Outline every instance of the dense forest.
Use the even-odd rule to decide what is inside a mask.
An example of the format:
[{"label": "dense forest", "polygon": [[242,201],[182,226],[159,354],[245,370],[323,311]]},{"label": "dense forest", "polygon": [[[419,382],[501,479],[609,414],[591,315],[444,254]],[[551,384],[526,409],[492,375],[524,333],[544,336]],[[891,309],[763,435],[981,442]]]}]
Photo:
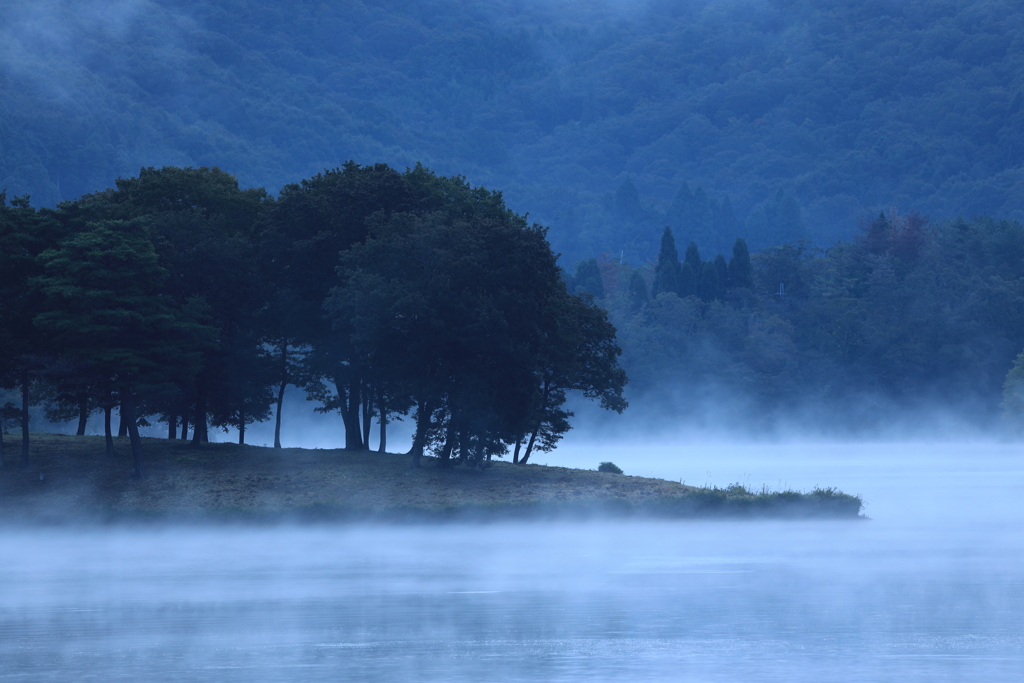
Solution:
[{"label": "dense forest", "polygon": [[643,405],[666,420],[690,421],[708,418],[733,430],[765,429],[786,418],[812,429],[863,429],[937,407],[959,415],[962,423],[991,426],[1003,407],[1013,426],[1024,414],[1024,226],[1017,221],[983,218],[932,223],[918,214],[883,213],[863,223],[854,238],[823,251],[800,242],[750,253],[743,238],[736,240],[727,261],[722,254],[706,259],[695,242],[678,249],[671,229],[664,229],[657,263],[635,268],[613,256],[581,262],[569,283],[574,291],[591,293],[610,313],[624,350],[622,362],[629,375],[631,395],[645,397]]},{"label": "dense forest", "polygon": [[0,34],[0,187],[45,208],[92,191],[147,166],[218,166],[238,176],[242,185],[276,192],[286,184],[351,159],[379,160],[400,169],[422,162],[442,175],[464,174],[473,184],[502,188],[509,207],[547,226],[565,267],[605,251],[639,264],[655,257],[663,225],[710,253],[728,253],[736,236],[743,235],[752,251],[807,239],[818,248],[851,239],[861,218],[885,211],[918,212],[938,221],[983,213],[1024,220],[1024,6],[998,0],[654,0],[632,3],[578,0],[374,0],[337,2],[224,0],[209,4],[172,0],[16,0],[6,3]]},{"label": "dense forest", "polygon": [[372,421],[379,426],[378,449],[385,451],[388,422],[410,413],[416,427],[410,454],[416,467],[424,451],[434,451],[441,463],[481,465],[512,450],[513,463],[527,463],[535,450],[550,451],[570,427],[566,396],[573,391],[621,413],[626,375],[619,366],[615,330],[591,297],[569,294],[543,229],[506,208],[500,194],[471,186],[462,178],[440,177],[418,165],[402,174],[382,164],[364,167],[352,163],[285,187],[275,200],[261,190],[241,190],[235,178],[216,169],[149,168],[109,189],[38,211],[23,197],[10,201],[0,192],[0,388],[19,388],[20,402],[2,401],[2,421],[21,423],[21,466],[29,463],[30,405],[43,402],[51,419],[77,418],[81,435],[92,412],[103,411],[108,455],[114,452],[112,413],[117,409],[121,433],[130,437],[135,477],[145,475],[139,428],[151,420],[166,423],[168,439],[191,437],[196,446],[208,440],[210,426],[236,429],[243,444],[247,425],[268,419],[276,406],[275,446],[280,447],[281,409],[286,385],[301,386],[322,411],[341,414],[346,449],[369,450]]},{"label": "dense forest", "polygon": [[[1004,1],[651,0],[647,2],[499,0],[488,2],[384,0],[188,3],[177,0],[12,0],[0,25],[0,272],[1,426],[27,425],[26,404],[39,404],[54,421],[125,411],[122,429],[159,421],[201,443],[208,427],[238,429],[273,416],[285,385],[301,386],[323,411],[341,413],[348,447],[366,448],[371,425],[408,416],[429,416],[415,446],[473,462],[500,452],[551,447],[568,426],[572,387],[618,411],[627,374],[632,421],[649,414],[665,423],[717,411],[717,420],[758,429],[789,418],[865,426],[902,409],[940,404],[987,424],[1001,409],[1024,413],[1024,48],[1024,7]],[[543,381],[544,340],[554,338],[595,360],[591,374]],[[424,306],[446,324],[417,331],[405,309]],[[410,378],[420,371],[451,381],[417,393]],[[416,260],[431,252],[449,272],[437,281]],[[114,366],[141,380],[110,385]],[[410,326],[388,327],[386,310]],[[590,334],[603,345],[577,347]]]}]

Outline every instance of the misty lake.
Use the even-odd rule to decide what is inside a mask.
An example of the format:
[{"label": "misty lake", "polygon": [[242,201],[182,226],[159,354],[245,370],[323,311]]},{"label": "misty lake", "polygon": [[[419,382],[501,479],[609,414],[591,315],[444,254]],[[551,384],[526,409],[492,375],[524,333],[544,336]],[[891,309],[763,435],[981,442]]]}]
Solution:
[{"label": "misty lake", "polygon": [[547,460],[586,468],[612,458],[629,473],[724,485],[737,480],[755,487],[832,485],[865,498],[870,522],[615,522],[418,526],[42,528],[0,530],[0,679],[7,681],[670,681],[1015,681],[1024,679],[1024,463],[1021,446],[1002,444],[744,444],[687,442],[654,444],[632,452],[621,444],[569,444]]}]

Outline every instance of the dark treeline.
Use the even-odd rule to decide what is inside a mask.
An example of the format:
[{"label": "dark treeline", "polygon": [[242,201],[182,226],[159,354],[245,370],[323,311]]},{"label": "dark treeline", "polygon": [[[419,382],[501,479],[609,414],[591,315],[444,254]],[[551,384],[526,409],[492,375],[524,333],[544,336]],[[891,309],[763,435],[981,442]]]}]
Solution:
[{"label": "dark treeline", "polygon": [[631,395],[650,395],[644,406],[670,405],[676,415],[716,405],[724,422],[741,402],[711,398],[747,399],[745,410],[770,421],[777,417],[809,418],[808,410],[818,411],[816,417],[849,427],[874,423],[904,409],[946,407],[971,419],[995,417],[1005,392],[1004,409],[1009,413],[1024,413],[1024,354],[1014,360],[1024,347],[1024,229],[1019,222],[984,217],[931,224],[917,213],[904,216],[891,212],[864,222],[856,238],[821,251],[802,242],[749,253],[743,239],[737,240],[728,261],[721,255],[705,261],[693,241],[680,255],[671,230],[665,228],[657,261],[637,269],[609,256],[580,262],[570,284],[571,290],[591,292],[609,310],[624,351],[622,362],[631,379]]},{"label": "dark treeline", "polygon": [[281,446],[281,407],[287,385],[301,386],[322,412],[341,413],[346,449],[369,449],[373,420],[379,425],[379,450],[387,448],[387,423],[411,413],[417,425],[411,450],[414,466],[428,449],[444,463],[482,464],[513,449],[513,462],[526,463],[535,450],[550,450],[568,429],[567,392],[578,391],[609,409],[622,411],[625,374],[619,367],[614,328],[592,299],[568,293],[543,229],[505,207],[501,194],[470,186],[461,177],[440,177],[420,166],[400,173],[382,164],[361,167],[353,162],[285,187],[275,199],[261,189],[241,190],[235,178],[215,168],[149,168],[109,189],[48,209],[34,209],[26,197],[0,200],[0,388],[18,389],[21,401],[5,403],[0,419],[22,426],[22,465],[29,460],[29,406],[42,401],[51,419],[78,419],[80,435],[94,410],[103,414],[108,454],[113,452],[113,434],[130,436],[135,476],[144,476],[139,427],[157,421],[167,424],[167,437],[205,443],[212,427],[236,429],[243,444],[247,425],[276,416],[275,446]]}]

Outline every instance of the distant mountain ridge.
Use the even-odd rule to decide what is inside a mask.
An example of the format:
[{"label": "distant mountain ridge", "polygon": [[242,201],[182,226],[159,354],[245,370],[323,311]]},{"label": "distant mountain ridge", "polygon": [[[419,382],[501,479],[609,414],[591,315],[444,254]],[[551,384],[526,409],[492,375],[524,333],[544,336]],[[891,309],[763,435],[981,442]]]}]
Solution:
[{"label": "distant mountain ridge", "polygon": [[1024,6],[1011,2],[962,0],[835,2],[798,0],[655,2],[649,3],[413,0],[331,2],[226,0],[198,5],[178,0],[11,1],[0,29],[0,187],[46,206],[109,186],[145,166],[220,166],[246,185],[277,189],[351,158],[361,163],[383,161],[401,168],[419,161],[443,174],[465,174],[471,182],[504,191],[510,207],[552,227],[551,242],[571,262],[603,252],[618,252],[635,263],[654,258],[663,225],[670,224],[683,244],[694,238],[707,254],[723,250],[742,234],[754,249],[805,236],[822,245],[850,236],[860,219],[891,207],[941,217],[985,213],[1024,220]]}]

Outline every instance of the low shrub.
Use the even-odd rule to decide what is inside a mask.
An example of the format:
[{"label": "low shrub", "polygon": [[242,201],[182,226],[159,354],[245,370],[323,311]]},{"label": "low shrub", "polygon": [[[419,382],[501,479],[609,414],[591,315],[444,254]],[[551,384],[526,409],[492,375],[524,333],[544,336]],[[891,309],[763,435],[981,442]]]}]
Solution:
[{"label": "low shrub", "polygon": [[598,471],[603,472],[609,472],[617,474],[623,474],[622,470],[612,462],[601,462],[598,467]]}]

